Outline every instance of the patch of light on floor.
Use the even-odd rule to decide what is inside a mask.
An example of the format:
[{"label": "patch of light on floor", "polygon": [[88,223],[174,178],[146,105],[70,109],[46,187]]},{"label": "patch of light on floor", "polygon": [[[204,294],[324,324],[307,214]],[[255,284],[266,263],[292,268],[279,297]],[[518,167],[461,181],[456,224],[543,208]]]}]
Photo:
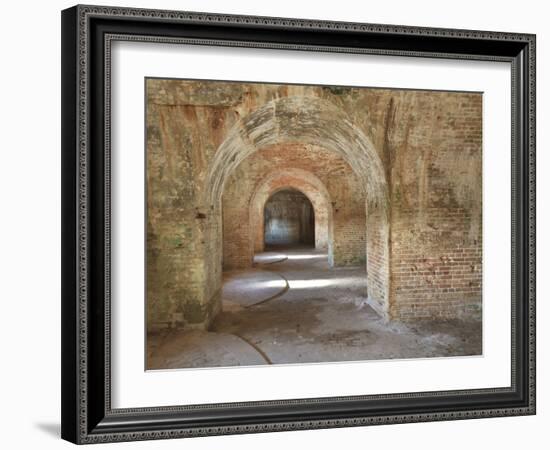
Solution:
[{"label": "patch of light on floor", "polygon": [[278,287],[282,287],[286,286],[284,280],[269,280],[267,281],[259,281],[247,282],[246,286],[249,288],[261,288]]},{"label": "patch of light on floor", "polygon": [[281,260],[287,259],[285,254],[273,254],[265,255],[261,254],[263,255],[255,255],[254,258],[254,262],[267,262]]},{"label": "patch of light on floor", "polygon": [[328,257],[327,254],[290,254],[286,257],[290,260],[304,260],[321,259],[325,259]]},{"label": "patch of light on floor", "polygon": [[292,289],[304,289],[311,288],[324,287],[332,285],[337,284],[337,280],[317,279],[311,279],[309,280],[289,280],[289,287]]},{"label": "patch of light on floor", "polygon": [[307,279],[289,280],[289,287],[292,289],[302,289],[323,287],[332,286],[338,287],[342,287],[349,284],[360,282],[357,277],[336,277],[329,279]]}]

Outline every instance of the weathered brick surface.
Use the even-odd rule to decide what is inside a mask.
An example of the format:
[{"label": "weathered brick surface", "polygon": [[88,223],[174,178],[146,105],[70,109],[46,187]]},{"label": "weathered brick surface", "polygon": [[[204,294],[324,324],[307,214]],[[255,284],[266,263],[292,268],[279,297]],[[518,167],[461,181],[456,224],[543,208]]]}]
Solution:
[{"label": "weathered brick surface", "polygon": [[[147,278],[148,326],[150,330],[165,326],[206,326],[219,307],[222,263],[228,267],[247,267],[263,230],[256,203],[272,189],[291,186],[318,198],[317,205],[326,217],[325,238],[316,244],[328,246],[335,265],[362,264],[366,258],[369,296],[377,309],[387,317],[404,320],[479,314],[481,303],[481,160],[481,94],[400,90],[193,81],[156,79],[147,81]],[[257,191],[275,171],[303,170],[321,182],[305,181],[295,174],[286,180],[273,181],[258,198]]]},{"label": "weathered brick surface", "polygon": [[406,320],[437,317],[452,318],[464,315],[477,315],[481,313],[482,253],[482,184],[482,127],[481,116],[482,98],[480,94],[427,93],[416,101],[418,112],[405,111],[409,117],[403,117],[404,112],[396,111],[392,124],[406,118],[408,125],[403,134],[396,131],[388,136],[388,146],[407,149],[393,156],[390,180],[392,186],[391,251],[391,317]]},{"label": "weathered brick surface", "polygon": [[[406,211],[400,213],[399,221],[394,224],[394,234],[408,236],[408,239],[400,239],[392,248],[392,288],[394,292],[394,301],[392,305],[392,316],[402,319],[440,317],[447,318],[480,312],[482,248],[479,240],[470,238],[471,215],[462,209],[450,210],[443,210],[436,208],[431,208],[424,212],[428,224],[428,230],[424,230],[418,225],[416,212]],[[417,250],[422,248],[422,254]]]},{"label": "weathered brick surface", "polygon": [[366,231],[367,235],[367,285],[369,301],[376,311],[380,313],[384,318],[389,319],[390,315],[389,307],[390,303],[390,248],[391,242],[388,242],[389,228],[387,212],[378,205],[367,205],[368,210]]}]

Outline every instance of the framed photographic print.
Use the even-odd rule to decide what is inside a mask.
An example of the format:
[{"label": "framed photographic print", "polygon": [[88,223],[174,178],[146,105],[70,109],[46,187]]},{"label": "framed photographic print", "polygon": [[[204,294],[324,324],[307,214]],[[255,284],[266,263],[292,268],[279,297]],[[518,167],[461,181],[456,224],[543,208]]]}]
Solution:
[{"label": "framed photographic print", "polygon": [[87,443],[535,414],[535,35],[91,6],[76,6],[62,12],[62,259],[62,437],[76,443]]}]

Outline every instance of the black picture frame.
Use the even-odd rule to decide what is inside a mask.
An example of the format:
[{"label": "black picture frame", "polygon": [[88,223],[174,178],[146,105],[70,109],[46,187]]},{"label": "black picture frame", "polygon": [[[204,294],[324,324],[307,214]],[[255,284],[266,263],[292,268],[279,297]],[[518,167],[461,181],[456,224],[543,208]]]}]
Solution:
[{"label": "black picture frame", "polygon": [[[78,444],[240,433],[260,432],[535,414],[535,35],[525,34],[244,16],[77,5],[62,12],[62,438]],[[190,42],[201,44],[324,51],[510,62],[512,67],[512,212],[512,370],[510,387],[467,390],[286,400],[243,403],[123,409],[112,409],[110,398],[110,175],[109,118],[110,80],[110,44],[115,40],[139,40],[151,42]]]}]

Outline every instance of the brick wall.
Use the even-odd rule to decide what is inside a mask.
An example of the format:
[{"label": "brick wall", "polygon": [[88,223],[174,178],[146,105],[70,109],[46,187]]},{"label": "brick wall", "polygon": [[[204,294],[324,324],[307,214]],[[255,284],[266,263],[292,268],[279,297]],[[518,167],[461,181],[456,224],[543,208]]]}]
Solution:
[{"label": "brick wall", "polygon": [[[481,312],[482,290],[482,152],[482,125],[481,118],[482,98],[480,94],[465,94],[456,95],[439,93],[423,97],[418,107],[432,112],[423,116],[415,115],[407,119],[409,131],[399,145],[407,145],[407,152],[401,153],[393,162],[392,184],[393,190],[391,227],[392,231],[391,266],[392,288],[391,317],[403,320],[413,320],[421,318],[455,318],[465,316],[479,316]],[[428,135],[431,145],[428,149],[424,143]],[[413,165],[416,170],[409,170],[408,165]]]},{"label": "brick wall", "polygon": [[419,226],[416,211],[402,211],[393,225],[393,234],[402,238],[392,246],[392,288],[394,292],[394,300],[391,306],[393,317],[405,320],[424,318],[454,318],[466,315],[480,315],[482,275],[481,271],[482,255],[481,243],[477,238],[473,239],[469,238],[472,215],[461,207],[454,210],[435,208],[431,208],[424,212],[429,227],[425,228]]},{"label": "brick wall", "polygon": [[389,307],[389,288],[390,284],[389,265],[390,261],[389,248],[389,229],[387,213],[380,205],[375,204],[367,205],[368,209],[366,228],[367,240],[367,280],[368,300],[371,305],[380,315],[386,319],[391,318]]},{"label": "brick wall", "polygon": [[210,237],[216,235],[221,226],[221,218],[187,199],[196,197],[201,189],[196,181],[198,168],[191,157],[193,153],[170,150],[184,147],[187,137],[181,132],[186,116],[177,108],[160,108],[150,103],[148,109],[147,196],[147,322],[149,331],[155,331],[167,327],[182,326],[204,328],[220,307],[219,289],[221,285],[221,244]]}]

